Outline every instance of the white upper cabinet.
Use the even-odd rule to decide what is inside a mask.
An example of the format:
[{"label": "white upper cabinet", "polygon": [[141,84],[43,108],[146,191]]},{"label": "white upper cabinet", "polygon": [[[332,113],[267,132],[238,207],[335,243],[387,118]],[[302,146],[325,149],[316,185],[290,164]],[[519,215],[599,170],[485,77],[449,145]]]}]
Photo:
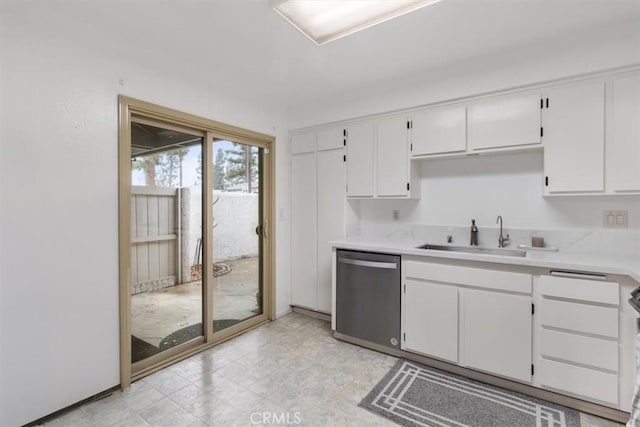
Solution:
[{"label": "white upper cabinet", "polygon": [[466,150],[466,108],[463,104],[441,108],[436,108],[413,112],[411,122],[411,132],[412,156],[421,156],[435,154],[461,152]]},{"label": "white upper cabinet", "polygon": [[545,191],[548,194],[561,193],[604,192],[604,97],[605,89],[604,82],[598,81],[553,88],[548,91],[548,109],[545,100],[544,151]]},{"label": "white upper cabinet", "polygon": [[366,122],[364,123],[354,124],[347,127],[347,197],[374,197],[374,131],[373,122]]},{"label": "white upper cabinet", "polygon": [[342,127],[338,128],[332,128],[320,130],[317,135],[317,147],[318,151],[330,150],[334,149],[343,148],[346,143],[346,133],[345,128]]},{"label": "white upper cabinet", "polygon": [[377,123],[377,137],[376,176],[377,196],[382,197],[406,197],[409,193],[409,164],[408,141],[408,131],[407,120],[405,116],[395,116],[381,119]]},{"label": "white upper cabinet", "polygon": [[307,153],[316,151],[316,133],[306,133],[304,134],[292,135],[291,140],[291,154]]},{"label": "white upper cabinet", "polygon": [[610,119],[611,129],[606,143],[607,161],[607,176],[610,189],[614,192],[640,192],[640,75],[615,79],[612,83],[612,99]]},{"label": "white upper cabinet", "polygon": [[468,140],[470,149],[475,150],[535,144],[541,143],[541,97],[539,93],[526,93],[492,98],[468,104]]}]

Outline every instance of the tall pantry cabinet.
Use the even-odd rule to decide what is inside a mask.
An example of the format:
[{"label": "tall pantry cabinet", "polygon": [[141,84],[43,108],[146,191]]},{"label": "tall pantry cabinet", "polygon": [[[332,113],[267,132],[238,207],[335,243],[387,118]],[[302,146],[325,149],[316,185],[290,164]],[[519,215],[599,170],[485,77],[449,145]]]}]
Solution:
[{"label": "tall pantry cabinet", "polygon": [[346,176],[344,141],[344,132],[342,128],[331,128],[314,132],[293,135],[291,139],[291,271],[291,305],[326,313],[331,313],[331,241],[343,238],[345,233]]}]

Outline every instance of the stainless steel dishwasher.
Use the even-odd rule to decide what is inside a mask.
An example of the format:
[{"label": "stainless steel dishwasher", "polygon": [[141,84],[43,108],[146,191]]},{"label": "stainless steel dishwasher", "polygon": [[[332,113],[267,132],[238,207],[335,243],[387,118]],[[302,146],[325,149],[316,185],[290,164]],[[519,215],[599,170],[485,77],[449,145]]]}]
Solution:
[{"label": "stainless steel dishwasher", "polygon": [[343,250],[337,250],[336,296],[336,331],[341,334],[388,347],[399,349],[400,335],[400,305],[401,291],[400,256],[384,254]]}]

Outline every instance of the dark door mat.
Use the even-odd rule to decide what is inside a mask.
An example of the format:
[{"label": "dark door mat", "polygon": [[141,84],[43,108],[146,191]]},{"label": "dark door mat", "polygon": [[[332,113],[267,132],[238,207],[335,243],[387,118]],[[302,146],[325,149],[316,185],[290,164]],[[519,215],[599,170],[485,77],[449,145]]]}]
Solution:
[{"label": "dark door mat", "polygon": [[437,426],[522,427],[548,426],[561,427],[580,427],[579,413],[575,410],[521,394],[445,372],[413,362],[400,359],[396,364],[361,402],[359,406],[404,426]]},{"label": "dark door mat", "polygon": [[[196,323],[198,324],[191,325],[174,332],[163,339],[159,345],[159,350],[162,351],[175,346],[189,341],[198,337],[203,336],[203,328],[202,323]],[[213,331],[216,332],[224,329],[243,321],[242,319],[222,319],[222,320],[213,320]]]},{"label": "dark door mat", "polygon": [[160,349],[153,345],[148,343],[147,342],[132,335],[131,338],[131,362],[134,363],[147,358],[153,355],[159,353]]},{"label": "dark door mat", "polygon": [[[132,364],[140,361],[160,352],[189,341],[203,335],[203,328],[201,322],[196,324],[187,326],[172,333],[163,339],[157,347],[133,335],[131,337],[132,359]],[[220,331],[243,321],[245,319],[222,319],[213,321],[213,332]]]}]

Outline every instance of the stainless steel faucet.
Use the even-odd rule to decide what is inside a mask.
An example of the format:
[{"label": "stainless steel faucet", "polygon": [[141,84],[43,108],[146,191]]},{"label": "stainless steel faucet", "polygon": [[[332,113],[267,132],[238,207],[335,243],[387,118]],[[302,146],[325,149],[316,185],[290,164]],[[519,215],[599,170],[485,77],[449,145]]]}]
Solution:
[{"label": "stainless steel faucet", "polygon": [[498,247],[502,248],[506,246],[505,243],[508,243],[510,239],[509,238],[509,234],[507,234],[505,238],[503,235],[503,219],[501,215],[500,214],[497,218],[496,223],[500,223],[500,232],[498,240]]}]

